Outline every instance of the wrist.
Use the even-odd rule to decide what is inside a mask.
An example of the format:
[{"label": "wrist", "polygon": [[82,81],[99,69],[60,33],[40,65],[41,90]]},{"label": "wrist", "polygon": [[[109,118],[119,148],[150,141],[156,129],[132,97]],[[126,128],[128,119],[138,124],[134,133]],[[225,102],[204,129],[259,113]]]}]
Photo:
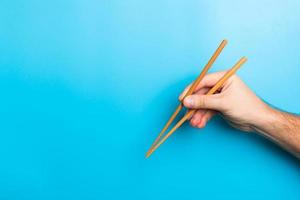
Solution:
[{"label": "wrist", "polygon": [[300,158],[300,137],[298,133],[300,133],[300,117],[293,114],[288,113],[269,107],[265,110],[260,122],[258,122],[252,127],[256,132],[260,133],[267,138],[280,145],[293,154]]},{"label": "wrist", "polygon": [[254,131],[261,133],[265,133],[263,134],[270,132],[276,125],[280,117],[280,111],[278,111],[266,104],[264,104],[264,105],[258,113],[256,118],[252,124]]}]

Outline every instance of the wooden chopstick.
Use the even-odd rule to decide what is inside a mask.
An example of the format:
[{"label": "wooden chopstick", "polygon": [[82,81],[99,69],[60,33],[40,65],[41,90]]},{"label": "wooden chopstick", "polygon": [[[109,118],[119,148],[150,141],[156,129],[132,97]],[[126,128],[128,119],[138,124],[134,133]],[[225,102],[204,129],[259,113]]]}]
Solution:
[{"label": "wooden chopstick", "polygon": [[[227,40],[223,40],[210,59],[197,78],[192,85],[188,91],[184,96],[182,99],[183,99],[187,96],[188,96],[195,92],[194,91],[205,75],[220,54],[223,49],[226,45],[228,43]],[[182,103],[180,102],[175,111],[170,118],[161,131],[151,146],[147,153],[148,154],[151,150],[158,142],[162,136],[176,117],[180,111],[183,107]]]},{"label": "wooden chopstick", "polygon": [[[230,70],[228,70],[226,74],[210,89],[206,95],[211,95],[215,93],[224,83],[226,81],[247,61],[247,59],[246,57],[242,57]],[[146,157],[149,157],[161,144],[177,130],[181,125],[193,115],[196,110],[189,110],[185,116],[166,134],[148,153],[147,151]]]}]

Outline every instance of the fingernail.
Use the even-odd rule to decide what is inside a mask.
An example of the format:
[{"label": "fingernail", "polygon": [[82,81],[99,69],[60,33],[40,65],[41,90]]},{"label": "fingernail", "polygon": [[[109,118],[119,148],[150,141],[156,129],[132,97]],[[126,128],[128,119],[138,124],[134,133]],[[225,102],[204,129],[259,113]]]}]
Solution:
[{"label": "fingernail", "polygon": [[191,126],[196,127],[197,127],[197,124],[196,124],[191,121],[190,122]]},{"label": "fingernail", "polygon": [[189,106],[193,106],[194,102],[194,101],[192,97],[186,97],[185,100],[184,100],[186,105]]}]

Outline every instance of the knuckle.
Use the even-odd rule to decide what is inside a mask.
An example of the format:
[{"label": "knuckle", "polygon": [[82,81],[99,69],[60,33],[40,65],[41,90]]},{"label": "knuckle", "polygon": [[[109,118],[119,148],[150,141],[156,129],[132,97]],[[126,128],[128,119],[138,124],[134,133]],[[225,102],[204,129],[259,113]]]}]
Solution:
[{"label": "knuckle", "polygon": [[232,75],[231,79],[233,80],[237,80],[238,78],[239,77],[235,74],[233,75]]},{"label": "knuckle", "polygon": [[201,107],[205,107],[206,106],[206,102],[204,97],[202,96],[201,98],[201,95],[198,99],[198,106]]},{"label": "knuckle", "polygon": [[232,79],[236,81],[240,81],[240,79],[238,75],[234,74],[232,77]]}]

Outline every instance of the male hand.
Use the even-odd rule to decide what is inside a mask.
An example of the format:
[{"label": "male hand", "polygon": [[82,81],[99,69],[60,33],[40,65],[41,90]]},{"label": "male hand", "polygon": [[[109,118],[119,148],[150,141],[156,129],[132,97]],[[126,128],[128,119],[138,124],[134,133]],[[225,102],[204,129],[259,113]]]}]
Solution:
[{"label": "male hand", "polygon": [[[217,113],[219,113],[234,127],[244,131],[253,131],[253,126],[257,126],[264,117],[268,114],[269,108],[264,102],[253,93],[239,77],[235,75],[228,79],[217,93],[212,95],[205,95],[210,88],[214,86],[219,79],[226,73],[224,72],[216,72],[218,73],[207,74],[196,88],[196,93],[187,97],[183,101],[184,105],[188,108],[197,110],[190,120],[192,126],[200,128],[203,128],[210,119]],[[188,90],[190,86],[188,86],[180,96],[179,99],[182,100],[182,98]]]},{"label": "male hand", "polygon": [[299,158],[300,158],[300,117],[296,115],[288,113],[272,108],[266,104],[252,92],[240,78],[235,75],[228,79],[217,93],[212,95],[205,95],[210,88],[214,86],[219,79],[223,76],[225,72],[219,72],[206,75],[197,87],[195,94],[188,96],[184,99],[182,99],[185,94],[188,90],[190,86],[188,86],[179,98],[188,109],[196,109],[196,111],[190,120],[193,127],[203,128],[206,124],[216,113],[220,114],[234,127],[244,131],[256,131],[278,144]]}]

